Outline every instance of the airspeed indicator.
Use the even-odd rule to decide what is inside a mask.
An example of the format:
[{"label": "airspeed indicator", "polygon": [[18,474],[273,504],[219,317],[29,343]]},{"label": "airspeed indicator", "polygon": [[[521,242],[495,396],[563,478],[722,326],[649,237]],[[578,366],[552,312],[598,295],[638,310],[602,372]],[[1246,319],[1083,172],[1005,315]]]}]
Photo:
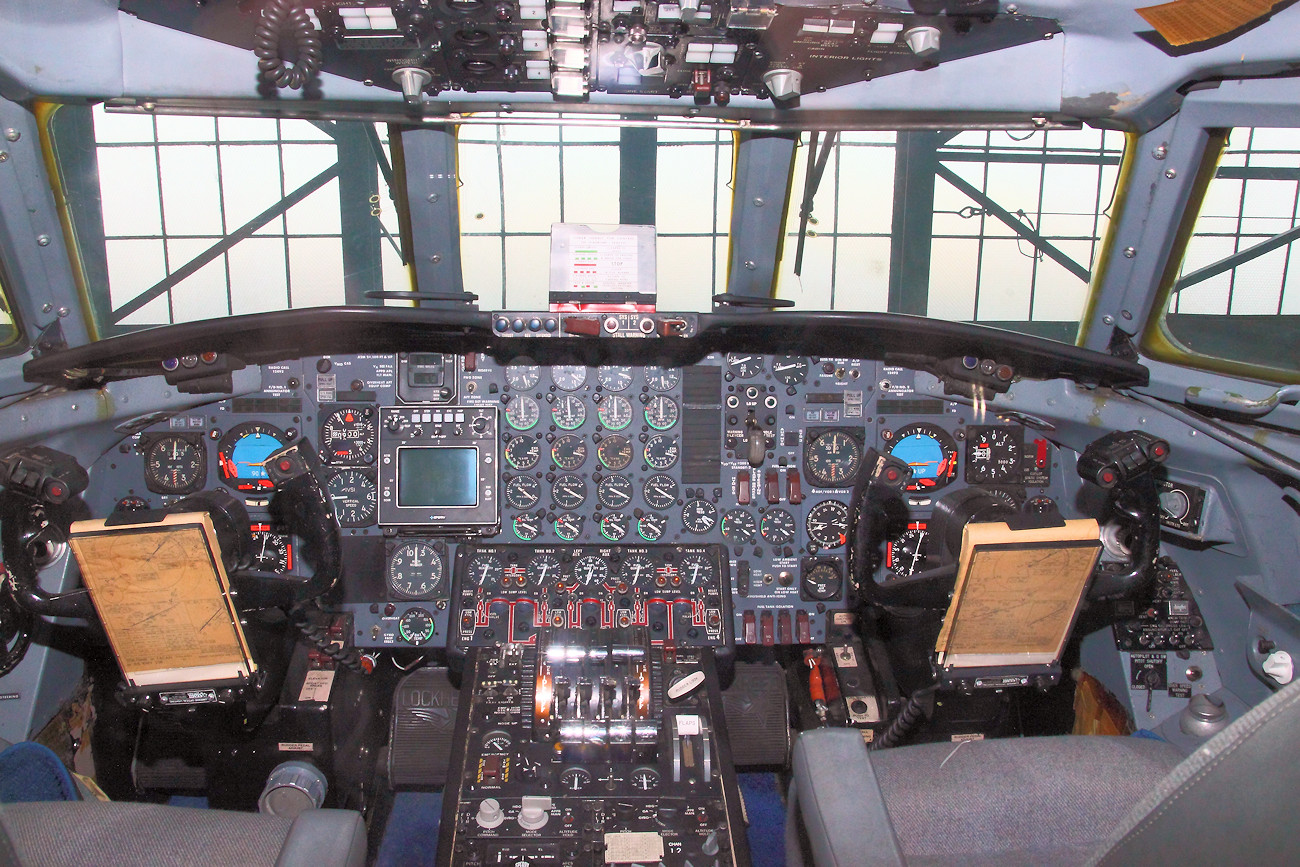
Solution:
[{"label": "airspeed indicator", "polygon": [[843,488],[851,486],[860,466],[862,455],[862,448],[855,436],[844,430],[833,429],[818,433],[807,444],[805,455],[806,470],[812,484],[818,487],[828,487]]}]

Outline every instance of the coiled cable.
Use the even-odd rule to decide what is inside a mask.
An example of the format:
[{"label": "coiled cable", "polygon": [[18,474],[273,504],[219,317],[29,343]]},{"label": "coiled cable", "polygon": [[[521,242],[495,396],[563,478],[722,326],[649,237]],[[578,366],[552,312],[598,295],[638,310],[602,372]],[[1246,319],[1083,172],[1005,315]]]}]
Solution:
[{"label": "coiled cable", "polygon": [[[254,31],[254,48],[261,76],[278,87],[298,90],[315,78],[320,68],[322,59],[320,38],[309,16],[298,0],[269,0]],[[295,50],[293,61],[287,59],[283,49],[291,40]]]},{"label": "coiled cable", "polygon": [[358,652],[345,644],[341,645],[335,644],[329,634],[328,628],[314,622],[308,609],[302,605],[294,607],[289,613],[290,620],[303,636],[318,650],[334,661],[355,672],[364,673]]},{"label": "coiled cable", "polygon": [[902,710],[880,737],[873,740],[869,746],[872,751],[895,747],[909,736],[918,723],[926,716],[931,698],[937,689],[937,685],[933,685],[918,690],[911,694]]}]

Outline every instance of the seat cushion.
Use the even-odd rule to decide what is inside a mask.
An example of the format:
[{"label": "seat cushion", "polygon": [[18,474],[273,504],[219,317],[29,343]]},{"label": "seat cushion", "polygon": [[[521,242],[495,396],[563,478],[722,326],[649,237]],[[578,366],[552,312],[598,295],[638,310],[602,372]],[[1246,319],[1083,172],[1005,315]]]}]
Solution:
[{"label": "seat cushion", "polygon": [[[299,828],[292,819],[252,813],[121,802],[47,802],[0,806],[0,823],[23,867],[165,867],[212,867],[216,865],[239,865],[243,867],[274,867],[283,854],[300,858],[306,848],[296,839],[303,835],[316,843],[313,863],[318,867],[364,863],[364,830],[359,815],[351,811],[321,810]],[[359,855],[355,837],[361,828]]]},{"label": "seat cushion", "polygon": [[872,752],[870,757],[896,836],[909,865],[960,863],[964,865],[1081,865],[1124,815],[1182,760],[1182,753],[1166,743],[1146,738],[1087,736],[1062,736],[916,745]]}]

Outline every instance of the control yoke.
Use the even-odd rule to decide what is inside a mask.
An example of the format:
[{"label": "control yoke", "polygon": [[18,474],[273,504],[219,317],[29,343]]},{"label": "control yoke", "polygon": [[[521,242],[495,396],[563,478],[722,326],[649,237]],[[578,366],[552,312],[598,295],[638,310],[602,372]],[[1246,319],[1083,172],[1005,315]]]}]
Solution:
[{"label": "control yoke", "polygon": [[1082,478],[1109,492],[1109,505],[1125,531],[1131,555],[1127,563],[1104,563],[1098,566],[1088,592],[1090,600],[1129,596],[1144,589],[1154,574],[1153,568],[1158,552],[1160,533],[1158,492],[1152,471],[1165,462],[1172,449],[1167,441],[1140,431],[1116,431],[1089,443],[1077,461],[1077,471]]}]

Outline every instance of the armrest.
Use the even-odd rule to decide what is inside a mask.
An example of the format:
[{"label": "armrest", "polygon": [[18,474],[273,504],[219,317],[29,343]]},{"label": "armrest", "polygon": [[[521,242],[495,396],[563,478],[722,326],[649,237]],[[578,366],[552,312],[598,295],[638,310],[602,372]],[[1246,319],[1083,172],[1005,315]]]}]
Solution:
[{"label": "armrest", "polygon": [[294,820],[277,859],[275,867],[362,867],[365,863],[367,848],[366,830],[359,813],[349,810],[325,809],[307,809]]},{"label": "armrest", "polygon": [[825,728],[804,732],[794,746],[792,787],[816,867],[838,867],[850,865],[874,865],[902,867],[904,861],[860,732],[855,729]]}]

